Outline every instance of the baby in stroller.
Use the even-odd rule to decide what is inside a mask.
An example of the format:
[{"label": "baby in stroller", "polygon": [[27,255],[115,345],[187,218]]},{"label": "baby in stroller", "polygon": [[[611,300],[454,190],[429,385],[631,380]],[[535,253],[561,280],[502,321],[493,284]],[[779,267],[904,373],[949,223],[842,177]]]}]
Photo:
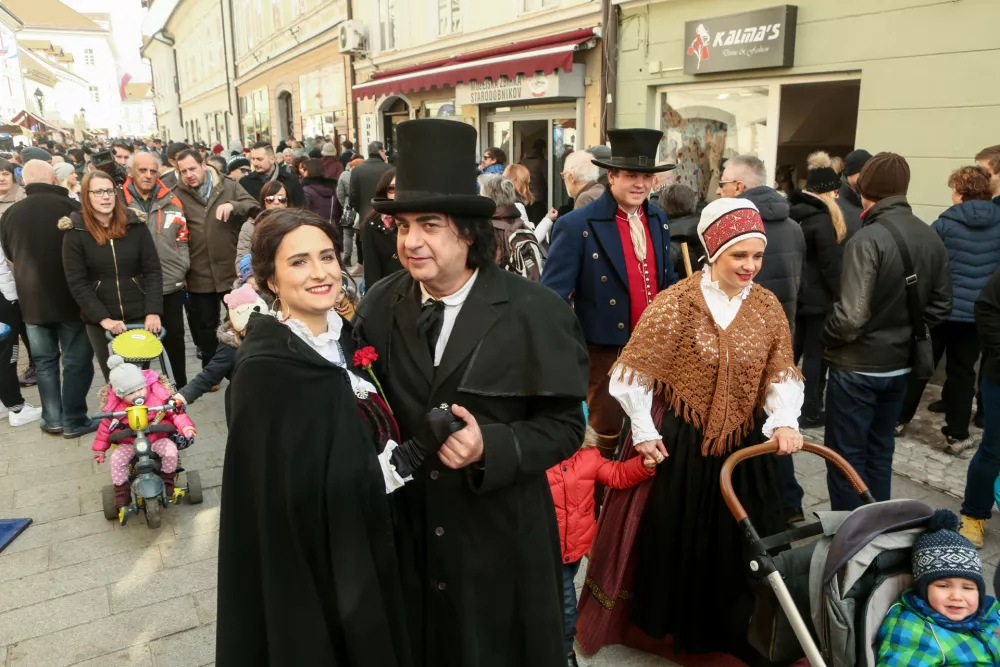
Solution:
[{"label": "baby in stroller", "polygon": [[913,588],[906,590],[890,609],[879,630],[877,665],[881,667],[913,667],[933,665],[1000,665],[1000,641],[995,634],[1000,626],[1000,604],[986,593],[981,561],[974,546],[964,537],[957,533],[959,519],[949,510],[937,510],[929,521],[927,531],[913,542],[912,557]]},{"label": "baby in stroller", "polygon": [[[138,366],[125,362],[120,355],[113,355],[108,359],[109,383],[102,392],[106,392],[103,412],[120,412],[140,401],[145,405],[156,406],[168,404],[174,392],[168,379],[153,370],[141,370]],[[129,501],[130,495],[128,465],[134,455],[133,438],[126,438],[119,442],[117,448],[111,455],[111,475],[115,490],[115,506],[122,507]],[[164,433],[151,434],[150,449],[161,457],[160,475],[164,482],[168,496],[172,495],[178,460],[178,448],[174,441]],[[196,435],[195,426],[186,412],[170,412],[150,416],[151,423],[157,418],[159,423],[172,424],[184,438],[191,439]],[[104,418],[99,426],[92,447],[97,461],[102,464],[110,444],[109,437],[112,431],[112,419]]]}]

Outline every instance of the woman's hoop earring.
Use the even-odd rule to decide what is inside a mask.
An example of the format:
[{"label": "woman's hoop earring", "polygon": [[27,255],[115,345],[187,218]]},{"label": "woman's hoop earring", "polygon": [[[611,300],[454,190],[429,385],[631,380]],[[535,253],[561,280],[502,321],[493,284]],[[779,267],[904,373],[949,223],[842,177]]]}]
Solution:
[{"label": "woman's hoop earring", "polygon": [[274,317],[280,321],[284,321],[286,319],[291,316],[285,316],[282,312],[282,310],[278,303],[282,301],[279,295],[275,294],[275,299],[271,307],[271,313]]}]

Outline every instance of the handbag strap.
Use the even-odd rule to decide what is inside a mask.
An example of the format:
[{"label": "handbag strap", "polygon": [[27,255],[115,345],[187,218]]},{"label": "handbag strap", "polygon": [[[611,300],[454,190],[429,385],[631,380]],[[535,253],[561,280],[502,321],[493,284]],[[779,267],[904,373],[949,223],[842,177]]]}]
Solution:
[{"label": "handbag strap", "polygon": [[918,278],[913,266],[909,251],[900,231],[890,220],[878,220],[890,233],[900,254],[904,271],[905,287],[910,321],[914,340],[924,340],[927,336],[927,329],[923,320],[924,309],[921,303],[918,288]]}]

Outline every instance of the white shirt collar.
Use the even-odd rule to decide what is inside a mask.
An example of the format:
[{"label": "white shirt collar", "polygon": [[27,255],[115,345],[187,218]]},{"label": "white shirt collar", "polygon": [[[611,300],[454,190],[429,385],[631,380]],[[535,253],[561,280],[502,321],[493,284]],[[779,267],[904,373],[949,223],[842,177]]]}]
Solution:
[{"label": "white shirt collar", "polygon": [[[472,275],[460,289],[451,295],[443,297],[439,300],[443,302],[446,306],[457,306],[462,305],[470,293],[478,275],[479,269],[476,269]],[[422,282],[420,283],[421,297],[421,304],[425,304],[434,298],[426,289]]]},{"label": "white shirt collar", "polygon": [[704,289],[716,292],[728,301],[738,297],[743,301],[749,296],[753,283],[748,284],[737,296],[731,299],[719,285],[719,281],[713,281],[711,278],[711,265],[706,264],[702,271],[701,285]]},{"label": "white shirt collar", "polygon": [[307,342],[316,348],[320,348],[324,347],[330,343],[339,341],[341,335],[343,324],[343,320],[341,316],[334,311],[330,311],[327,316],[328,330],[318,336],[313,334],[306,324],[297,319],[290,318],[282,322],[286,325]]}]

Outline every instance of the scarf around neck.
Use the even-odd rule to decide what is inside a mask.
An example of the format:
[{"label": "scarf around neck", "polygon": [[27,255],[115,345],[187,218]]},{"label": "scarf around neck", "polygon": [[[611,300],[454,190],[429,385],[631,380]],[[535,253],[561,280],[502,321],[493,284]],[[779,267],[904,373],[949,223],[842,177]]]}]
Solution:
[{"label": "scarf around neck", "polygon": [[717,325],[701,290],[702,272],[696,273],[660,293],[645,311],[627,345],[611,371],[624,380],[631,380],[653,392],[662,394],[668,408],[703,433],[702,455],[722,456],[733,450],[754,427],[757,413],[762,406],[770,384],[801,376],[794,363],[789,325],[779,300],[769,291],[754,283],[734,319],[725,330]]}]

